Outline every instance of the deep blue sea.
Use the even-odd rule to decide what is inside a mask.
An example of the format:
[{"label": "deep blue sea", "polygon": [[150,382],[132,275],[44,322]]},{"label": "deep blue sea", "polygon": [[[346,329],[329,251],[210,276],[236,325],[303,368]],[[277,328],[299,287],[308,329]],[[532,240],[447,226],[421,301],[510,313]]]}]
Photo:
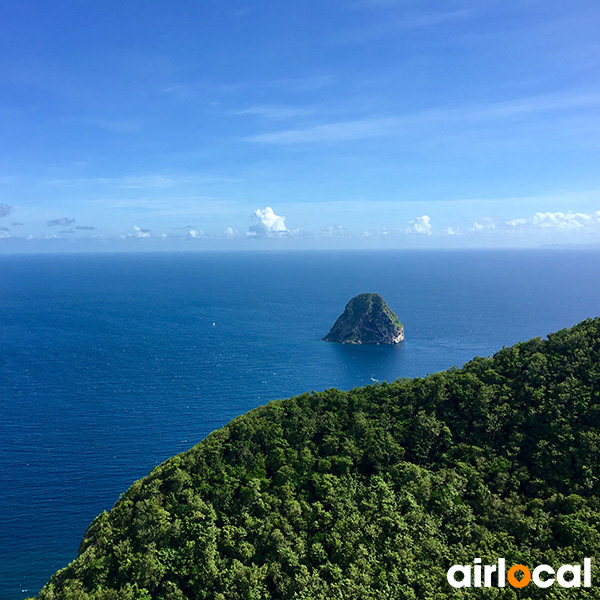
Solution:
[{"label": "deep blue sea", "polygon": [[[460,365],[476,355],[490,355],[503,346],[552,332],[600,313],[600,251],[429,251],[74,255],[0,256],[0,600],[16,600],[35,594],[51,574],[73,559],[88,523],[102,510],[109,509],[128,486],[168,457],[185,450],[234,417],[268,401],[308,391],[336,387],[346,389],[383,380],[417,376]],[[396,346],[344,346],[321,341],[350,298],[360,292],[379,292],[405,324],[406,341]]]}]

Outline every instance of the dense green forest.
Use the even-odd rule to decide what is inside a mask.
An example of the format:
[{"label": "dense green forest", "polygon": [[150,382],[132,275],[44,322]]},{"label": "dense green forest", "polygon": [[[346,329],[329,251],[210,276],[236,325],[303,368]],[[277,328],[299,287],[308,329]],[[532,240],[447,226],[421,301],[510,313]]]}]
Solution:
[{"label": "dense green forest", "polygon": [[503,349],[490,358],[476,358],[463,367],[420,378],[375,385],[346,392],[333,389],[269,403],[238,418],[185,453],[172,458],[132,485],[109,513],[103,513],[89,526],[76,560],[53,576],[38,597],[43,600],[66,599],[89,600],[164,599],[265,600],[269,599],[328,600],[543,598],[600,598],[600,575],[594,562],[592,588],[486,588],[454,589],[446,582],[446,571],[455,563],[469,564],[477,557],[490,564],[505,556],[508,565],[582,563],[584,557],[596,557],[600,544],[600,319],[589,319],[569,329]]}]

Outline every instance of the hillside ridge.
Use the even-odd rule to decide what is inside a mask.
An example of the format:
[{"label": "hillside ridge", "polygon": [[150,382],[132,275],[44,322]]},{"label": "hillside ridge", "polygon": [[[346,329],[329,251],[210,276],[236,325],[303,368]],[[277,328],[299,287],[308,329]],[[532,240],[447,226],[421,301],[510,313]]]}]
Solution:
[{"label": "hillside ridge", "polygon": [[[237,418],[183,454],[171,458],[129,488],[109,513],[98,515],[86,533],[77,559],[53,576],[38,596],[40,600],[212,599],[216,600],[271,599],[317,600],[335,598],[379,599],[514,598],[548,598],[547,591],[535,589],[452,589],[444,577],[449,565],[471,563],[476,556],[491,564],[499,557],[521,564],[576,564],[600,551],[600,319],[595,318],[547,336],[502,349],[490,358],[476,357],[463,367],[430,375],[344,391],[333,389],[272,402]],[[577,589],[577,598],[599,598],[597,588]],[[552,589],[552,598],[570,598],[569,589]]]}]

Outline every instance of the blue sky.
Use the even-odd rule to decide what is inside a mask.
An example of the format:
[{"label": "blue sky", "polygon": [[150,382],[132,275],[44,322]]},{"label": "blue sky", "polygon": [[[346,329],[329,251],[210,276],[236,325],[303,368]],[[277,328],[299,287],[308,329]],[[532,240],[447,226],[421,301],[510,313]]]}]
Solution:
[{"label": "blue sky", "polygon": [[600,243],[600,4],[595,1],[464,1],[358,0],[251,2],[184,1],[178,2],[3,2],[0,73],[0,251],[305,248],[503,247]]}]

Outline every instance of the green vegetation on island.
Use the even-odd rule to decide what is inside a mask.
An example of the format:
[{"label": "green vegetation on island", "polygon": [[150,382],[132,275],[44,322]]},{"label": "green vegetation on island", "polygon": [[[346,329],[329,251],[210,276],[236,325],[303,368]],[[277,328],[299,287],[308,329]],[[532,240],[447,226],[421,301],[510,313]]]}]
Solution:
[{"label": "green vegetation on island", "polygon": [[328,334],[324,337],[324,341],[332,342],[358,344],[394,344],[404,340],[404,328],[397,316],[389,307],[380,295],[375,293],[363,293],[352,298],[347,304],[344,311],[336,321]]},{"label": "green vegetation on island", "polygon": [[600,575],[594,562],[592,588],[455,588],[448,585],[445,574],[452,564],[471,564],[476,556],[490,565],[503,556],[508,564],[580,564],[584,557],[596,557],[600,549],[600,319],[589,319],[570,329],[503,349],[490,358],[475,358],[463,367],[415,379],[340,391],[334,389],[272,402],[232,421],[185,453],[171,458],[129,488],[109,513],[102,513],[89,527],[75,561],[52,577],[39,596],[40,600],[140,600],[147,599],[276,600],[402,600],[561,598],[600,598]]}]

